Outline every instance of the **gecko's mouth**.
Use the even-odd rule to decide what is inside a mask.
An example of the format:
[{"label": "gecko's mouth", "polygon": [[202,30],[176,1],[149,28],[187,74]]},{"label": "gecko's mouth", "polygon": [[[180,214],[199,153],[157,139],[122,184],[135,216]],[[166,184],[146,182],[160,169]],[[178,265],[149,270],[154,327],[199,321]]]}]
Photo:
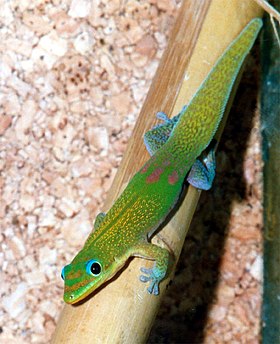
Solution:
[{"label": "gecko's mouth", "polygon": [[89,288],[89,290],[85,292],[78,294],[74,294],[76,293],[70,292],[64,293],[64,301],[68,304],[75,304],[84,299],[90,294],[93,292],[93,291],[94,290]]},{"label": "gecko's mouth", "polygon": [[71,287],[67,286],[65,286],[64,297],[63,297],[65,302],[69,304],[75,304],[81,301],[86,298],[103,284],[107,280],[106,276],[102,276],[104,277],[98,280],[94,279],[86,284],[84,282],[80,282],[80,286],[81,287],[77,288],[77,284],[73,284]]},{"label": "gecko's mouth", "polygon": [[89,284],[88,285],[84,285],[84,286],[79,288],[75,288],[75,285],[71,286],[73,287],[65,286],[64,295],[64,301],[69,304],[73,304],[78,302],[80,301],[89,295],[92,291],[96,289],[94,285],[94,288],[93,286]]}]

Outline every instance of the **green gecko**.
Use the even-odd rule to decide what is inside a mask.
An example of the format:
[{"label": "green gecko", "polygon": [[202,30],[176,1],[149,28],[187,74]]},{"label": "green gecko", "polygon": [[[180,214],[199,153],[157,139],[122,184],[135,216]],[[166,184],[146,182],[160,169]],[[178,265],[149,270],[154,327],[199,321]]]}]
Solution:
[{"label": "green gecko", "polygon": [[166,249],[153,244],[148,241],[176,204],[179,199],[186,179],[191,184],[200,189],[207,190],[211,187],[215,172],[214,149],[210,150],[206,158],[202,162],[201,155],[210,144],[221,120],[232,88],[241,66],[245,58],[252,46],[262,25],[262,19],[254,18],[244,29],[223,53],[187,106],[184,106],[180,113],[170,120],[162,111],[158,115],[164,122],[153,128],[144,135],[144,141],[149,152],[152,156],[132,178],[125,189],[107,213],[100,213],[96,218],[93,229],[81,251],[77,254],[71,263],[63,268],[61,275],[65,282],[64,301],[71,304],[75,303],[83,299],[116,274],[125,264],[130,257],[135,256],[155,261],[151,269],[141,268],[140,281],[149,283],[148,292],[155,295],[159,294],[159,283],[167,277],[172,260],[172,254]]}]

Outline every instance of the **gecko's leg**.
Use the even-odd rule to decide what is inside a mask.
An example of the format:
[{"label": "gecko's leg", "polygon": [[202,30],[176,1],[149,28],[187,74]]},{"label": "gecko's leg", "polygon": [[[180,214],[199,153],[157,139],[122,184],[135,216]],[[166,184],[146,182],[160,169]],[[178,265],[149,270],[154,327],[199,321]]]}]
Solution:
[{"label": "gecko's leg", "polygon": [[151,129],[144,134],[144,143],[146,147],[147,150],[151,156],[166,143],[170,136],[172,131],[178,120],[178,116],[173,117],[175,118],[169,119],[165,113],[161,112],[159,112],[156,117],[164,121],[164,123],[161,123]]},{"label": "gecko's leg", "polygon": [[169,271],[170,264],[172,261],[172,257],[169,251],[156,245],[144,241],[140,243],[140,244],[133,248],[133,252],[130,252],[130,255],[148,259],[151,260],[155,260],[153,268],[141,268],[142,275],[140,275],[140,281],[145,282],[143,283],[149,282],[149,286],[147,289],[150,294],[159,295],[159,283],[168,275]]},{"label": "gecko's leg", "polygon": [[164,112],[158,112],[156,115],[157,118],[163,121],[163,123],[160,123],[144,134],[144,143],[150,155],[152,155],[167,142],[171,134],[173,129],[178,121],[181,115],[185,112],[187,107],[185,106],[184,106],[178,115],[177,115],[170,119]]},{"label": "gecko's leg", "polygon": [[92,234],[93,235],[98,231],[101,226],[102,223],[106,215],[104,212],[98,213],[94,221],[93,222],[93,230],[92,232],[87,239],[84,246],[87,247],[90,245],[91,241]]},{"label": "gecko's leg", "polygon": [[104,212],[99,213],[96,217],[96,218],[94,222],[94,228],[95,230],[98,229],[103,221],[103,220],[106,215]]},{"label": "gecko's leg", "polygon": [[174,128],[175,125],[178,121],[182,114],[186,112],[187,106],[188,105],[184,105],[180,112],[177,115],[170,119],[167,115],[167,114],[161,111],[156,113],[157,120],[158,119],[163,121],[163,123],[155,126],[152,128],[154,129],[160,126],[167,125],[171,124]]},{"label": "gecko's leg", "polygon": [[209,190],[211,188],[215,175],[216,162],[215,161],[215,150],[211,149],[208,154],[203,160],[203,162],[197,159],[193,165],[188,175],[187,180],[190,184],[199,189],[205,190]]},{"label": "gecko's leg", "polygon": [[[172,121],[173,120],[169,118],[165,112],[159,111],[161,112],[157,112],[156,114],[156,118],[163,121],[162,125],[163,124],[170,124]],[[153,129],[158,127],[160,125],[157,125],[153,127]]]}]

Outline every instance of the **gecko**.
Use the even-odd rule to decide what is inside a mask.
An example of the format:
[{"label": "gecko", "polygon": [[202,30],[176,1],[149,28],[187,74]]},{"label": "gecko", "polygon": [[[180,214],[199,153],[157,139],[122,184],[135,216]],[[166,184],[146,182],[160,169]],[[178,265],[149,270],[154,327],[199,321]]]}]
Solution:
[{"label": "gecko", "polygon": [[63,268],[61,275],[64,281],[64,301],[72,305],[82,300],[111,278],[122,269],[130,257],[138,257],[155,261],[152,268],[141,268],[140,281],[148,284],[147,290],[150,294],[159,295],[159,283],[169,275],[170,267],[173,263],[172,254],[169,249],[160,247],[150,242],[151,237],[178,203],[184,186],[187,182],[197,188],[204,190],[210,189],[215,175],[215,162],[214,149],[210,149],[206,154],[206,158],[202,158],[202,154],[208,150],[221,120],[234,83],[243,62],[254,42],[262,25],[262,19],[256,18],[250,21],[247,25],[225,50],[207,76],[189,103],[183,107],[179,114],[169,119],[165,113],[160,112],[156,115],[162,122],[144,134],[144,142],[151,157],[131,179],[124,190],[106,214],[102,213],[98,214],[93,225],[93,229],[82,248],[70,263]]}]

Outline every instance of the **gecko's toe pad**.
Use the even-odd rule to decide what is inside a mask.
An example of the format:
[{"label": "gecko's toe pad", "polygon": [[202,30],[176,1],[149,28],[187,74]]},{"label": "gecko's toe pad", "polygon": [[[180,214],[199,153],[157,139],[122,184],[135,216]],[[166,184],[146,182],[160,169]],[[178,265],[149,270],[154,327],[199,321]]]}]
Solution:
[{"label": "gecko's toe pad", "polygon": [[156,275],[154,272],[154,269],[141,268],[140,271],[146,275],[140,275],[140,281],[145,283],[148,282],[150,283],[149,287],[147,289],[150,294],[158,295],[159,293],[159,284],[160,280]]}]

